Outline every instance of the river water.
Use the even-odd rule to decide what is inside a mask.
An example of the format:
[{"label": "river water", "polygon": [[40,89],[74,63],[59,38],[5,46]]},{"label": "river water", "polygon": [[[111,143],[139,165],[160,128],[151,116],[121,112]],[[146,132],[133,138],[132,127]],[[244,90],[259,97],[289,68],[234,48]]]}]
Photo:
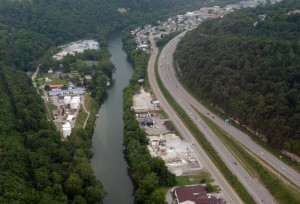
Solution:
[{"label": "river water", "polygon": [[109,51],[112,55],[111,60],[116,67],[116,71],[113,76],[114,80],[113,86],[107,91],[107,96],[102,105],[99,112],[99,117],[96,123],[93,138],[93,149],[94,155],[91,161],[91,164],[96,176],[102,183],[108,194],[104,201],[105,204],[121,204],[119,203],[129,204],[133,204],[133,186],[127,172],[128,166],[124,158],[123,149],[124,151],[123,142],[123,90],[128,84],[133,72],[133,67],[127,59],[127,55],[123,49],[122,51],[122,42],[120,33],[115,33],[109,38],[108,45]]}]

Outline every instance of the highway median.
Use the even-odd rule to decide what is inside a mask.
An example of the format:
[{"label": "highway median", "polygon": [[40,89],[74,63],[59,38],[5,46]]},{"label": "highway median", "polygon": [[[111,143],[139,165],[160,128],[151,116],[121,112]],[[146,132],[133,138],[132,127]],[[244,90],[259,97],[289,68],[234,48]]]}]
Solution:
[{"label": "highway median", "polygon": [[248,172],[255,177],[269,190],[276,200],[280,203],[286,203],[295,204],[299,202],[300,196],[295,189],[287,185],[273,173],[268,169],[252,155],[246,150],[241,146],[241,144],[236,141],[226,133],[218,126],[214,123],[209,118],[202,114],[194,107],[193,107],[207,125],[217,136],[230,151],[233,152],[237,159],[241,161]]}]

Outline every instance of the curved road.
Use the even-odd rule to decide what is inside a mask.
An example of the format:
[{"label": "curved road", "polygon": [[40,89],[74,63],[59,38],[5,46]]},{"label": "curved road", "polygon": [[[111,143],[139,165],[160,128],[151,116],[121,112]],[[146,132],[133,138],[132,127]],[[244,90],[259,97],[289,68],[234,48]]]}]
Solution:
[{"label": "curved road", "polygon": [[191,144],[195,144],[193,145],[195,153],[213,177],[218,185],[219,185],[222,191],[221,191],[225,200],[229,203],[234,204],[234,203],[238,204],[243,203],[242,201],[231,187],[223,176],[204,151],[196,141],[190,132],[186,127],[179,117],[178,117],[176,113],[170,106],[164,97],[159,88],[155,78],[154,69],[155,61],[158,51],[156,46],[151,37],[150,38],[153,50],[151,57],[148,64],[148,74],[149,80],[151,87],[159,101],[164,110],[169,116],[170,119],[178,129],[179,132],[184,139]]},{"label": "curved road", "polygon": [[[173,63],[173,52],[175,51],[177,43],[179,39],[178,37],[172,40],[165,48],[162,53],[159,59],[159,64],[163,64],[158,73],[162,76],[166,76],[168,80],[163,80],[167,89],[171,93],[174,98],[181,100],[185,100],[187,104],[194,106],[197,110],[204,114],[209,113],[209,117],[214,117],[213,122],[219,126],[235,139],[249,150],[258,157],[259,157],[263,160],[276,171],[279,175],[284,177],[294,184],[300,189],[300,174],[292,168],[287,165],[279,159],[254,142],[252,140],[248,135],[227,123],[214,114],[209,112],[209,110],[202,105],[194,98],[184,89],[176,78],[172,63]],[[193,112],[193,109],[189,108],[190,112]]]}]

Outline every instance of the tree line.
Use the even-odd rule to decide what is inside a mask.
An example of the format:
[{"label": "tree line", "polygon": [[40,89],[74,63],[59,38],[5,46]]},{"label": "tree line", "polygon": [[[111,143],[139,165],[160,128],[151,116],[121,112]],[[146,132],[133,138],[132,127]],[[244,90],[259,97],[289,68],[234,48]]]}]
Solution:
[{"label": "tree line", "polygon": [[222,110],[235,120],[255,131],[257,135],[266,140],[268,144],[281,149],[285,149],[300,156],[300,87],[299,69],[300,63],[299,35],[300,14],[291,14],[289,12],[300,8],[299,1],[289,0],[279,4],[262,6],[252,9],[243,9],[230,14],[221,19],[208,20],[186,35],[179,44],[174,57],[178,63],[178,67],[184,82],[197,96]]}]

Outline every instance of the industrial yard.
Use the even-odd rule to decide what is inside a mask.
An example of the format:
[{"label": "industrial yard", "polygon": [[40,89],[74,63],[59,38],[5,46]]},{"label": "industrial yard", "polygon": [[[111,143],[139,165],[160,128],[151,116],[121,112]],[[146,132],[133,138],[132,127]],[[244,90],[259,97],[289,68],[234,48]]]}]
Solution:
[{"label": "industrial yard", "polygon": [[150,153],[153,157],[160,157],[165,161],[166,165],[171,172],[178,176],[185,175],[190,175],[197,174],[202,171],[203,166],[199,160],[194,152],[193,144],[189,144],[174,133],[173,127],[171,123],[168,119],[163,118],[161,112],[161,108],[158,101],[154,100],[150,93],[146,93],[142,88],[141,91],[133,96],[133,104],[132,108],[136,114],[136,118],[139,122],[140,128],[144,130],[149,140],[148,148]]},{"label": "industrial yard", "polygon": [[78,95],[76,94],[71,94],[71,92],[67,93],[69,94],[57,94],[49,97],[47,100],[48,103],[51,103],[57,107],[55,110],[52,110],[52,114],[54,117],[54,122],[57,127],[57,129],[61,132],[62,138],[62,140],[66,140],[71,133],[75,126],[76,119],[79,111],[80,105],[84,100],[84,95],[83,97],[82,93]]},{"label": "industrial yard", "polygon": [[69,54],[70,55],[74,55],[77,53],[82,53],[86,50],[90,49],[94,50],[98,50],[99,48],[99,44],[97,41],[93,40],[83,40],[75,42],[59,47],[63,50],[62,51],[58,53],[53,56],[54,59],[59,60],[63,59],[63,57]]}]

